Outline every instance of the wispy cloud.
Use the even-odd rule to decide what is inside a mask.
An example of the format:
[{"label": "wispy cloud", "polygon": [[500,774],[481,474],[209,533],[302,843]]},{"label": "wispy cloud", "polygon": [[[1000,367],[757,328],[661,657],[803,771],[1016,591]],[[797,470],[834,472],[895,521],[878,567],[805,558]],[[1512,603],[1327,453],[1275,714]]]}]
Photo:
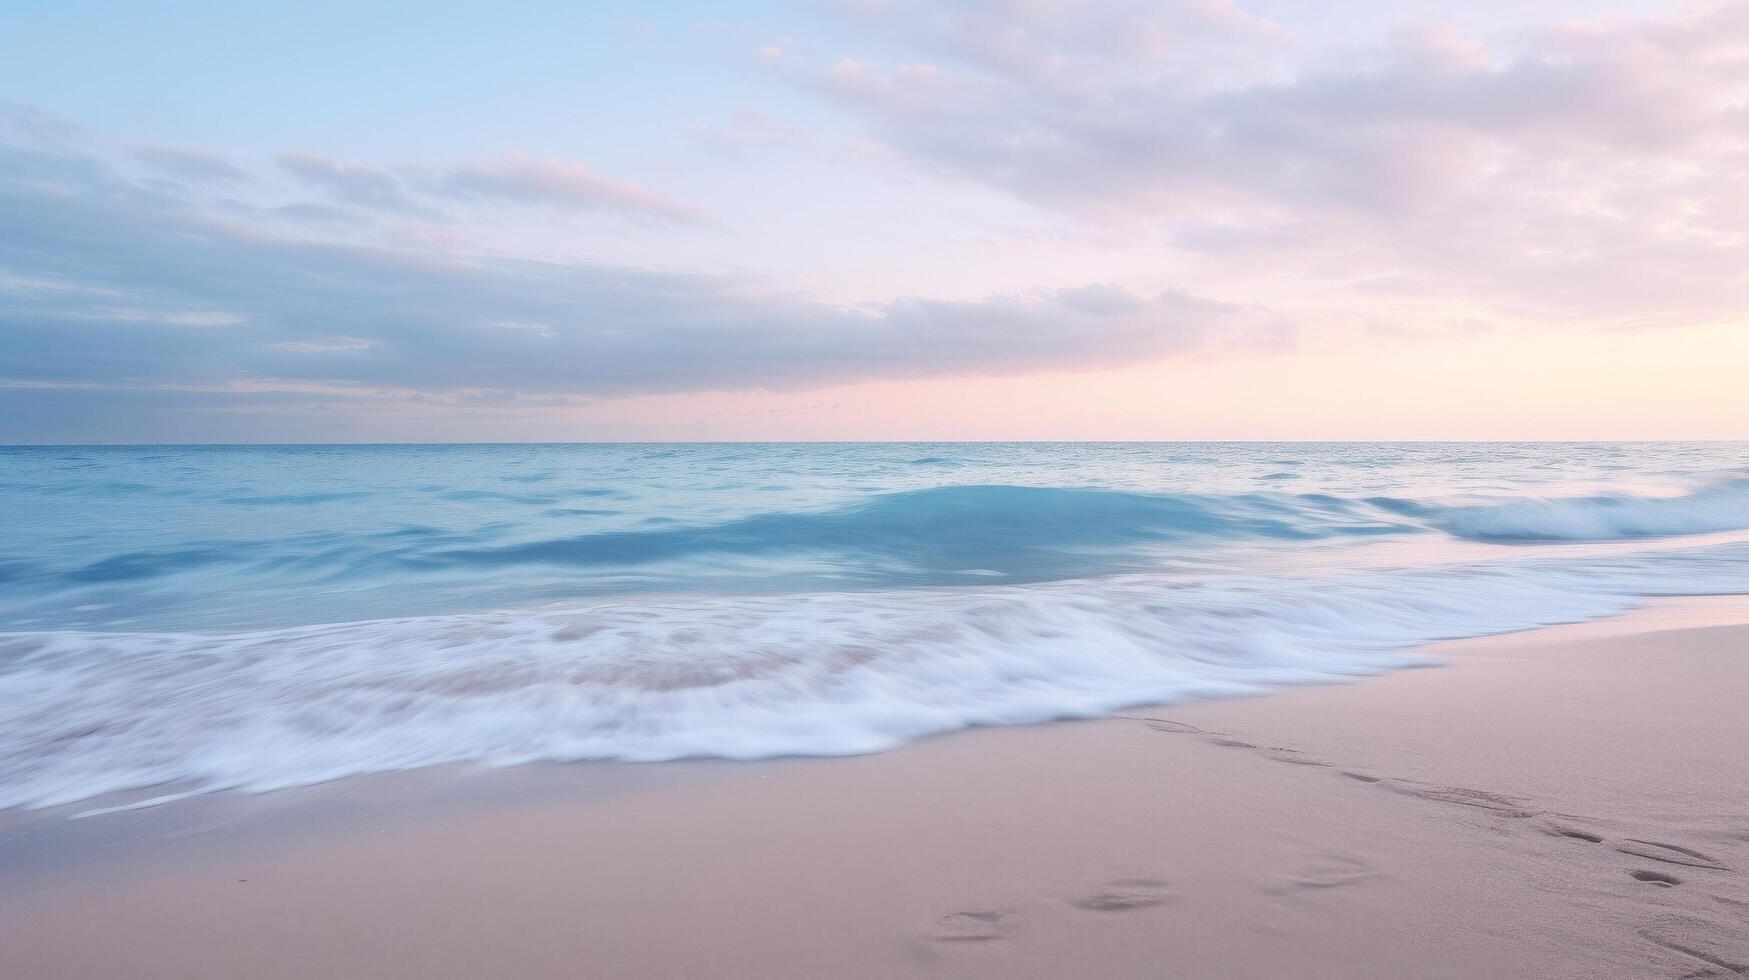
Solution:
[{"label": "wispy cloud", "polygon": [[394,175],[358,162],[338,160],[318,154],[300,151],[281,153],[276,159],[280,167],[306,184],[322,189],[337,201],[365,208],[412,214],[430,215],[435,212],[414,203],[406,194],[400,182]]},{"label": "wispy cloud", "polygon": [[900,16],[890,27],[916,60],[879,63],[846,56],[815,74],[813,87],[865,121],[876,136],[929,171],[998,188],[1040,206],[1100,223],[1154,222],[1185,250],[1227,254],[1228,260],[1283,263],[1283,271],[1339,279],[1394,275],[1424,296],[1476,295],[1548,316],[1578,315],[1687,320],[1733,314],[1749,297],[1749,245],[1738,231],[1749,223],[1748,5],[1726,4],[1682,15],[1594,23],[1568,22],[1479,38],[1438,28],[1401,31],[1384,44],[1344,49],[1340,59],[1309,57],[1272,24],[1245,17],[1227,3],[1034,5],[955,2]]},{"label": "wispy cloud", "polygon": [[132,155],[140,162],[151,169],[169,176],[187,180],[224,183],[245,181],[250,178],[247,173],[219,154],[208,151],[141,142],[132,148]]},{"label": "wispy cloud", "polygon": [[[417,195],[496,206],[551,209],[566,212],[599,212],[637,219],[688,223],[702,219],[701,209],[672,200],[636,182],[608,178],[576,160],[516,152],[489,159],[441,166],[419,164],[404,167],[411,179],[408,183],[389,170],[301,151],[282,153],[276,160],[283,169],[307,185],[323,190],[333,202],[357,208],[432,219],[447,217],[439,210],[416,199]],[[304,206],[294,216],[311,220],[337,220],[333,215],[321,215]]]},{"label": "wispy cloud", "polygon": [[463,198],[571,211],[606,211],[626,216],[673,221],[696,221],[703,215],[697,207],[678,203],[637,183],[605,177],[579,161],[517,152],[493,159],[460,164],[439,171],[433,186],[439,192]]},{"label": "wispy cloud", "polygon": [[[1171,292],[1144,296],[1106,285],[959,301],[909,298],[850,310],[767,289],[756,279],[481,256],[465,250],[440,251],[282,238],[261,225],[220,218],[179,197],[157,195],[89,151],[0,143],[0,173],[54,174],[53,181],[0,178],[0,267],[21,287],[0,293],[0,382],[225,389],[243,380],[325,384],[366,397],[382,387],[436,395],[480,389],[553,397],[604,396],[713,390],[797,389],[844,381],[1020,372],[1129,363],[1213,345],[1279,346],[1292,331],[1270,311]],[[392,205],[399,200],[367,171],[304,155],[288,164],[336,186],[347,201]]]}]

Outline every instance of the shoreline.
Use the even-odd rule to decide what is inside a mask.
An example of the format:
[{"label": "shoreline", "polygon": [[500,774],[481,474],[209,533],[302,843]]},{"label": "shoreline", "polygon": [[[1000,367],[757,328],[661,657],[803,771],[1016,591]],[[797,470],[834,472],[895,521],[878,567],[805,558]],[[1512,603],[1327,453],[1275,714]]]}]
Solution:
[{"label": "shoreline", "polygon": [[1749,962],[1749,712],[1749,598],[1663,600],[1621,618],[1433,645],[1449,665],[1240,699],[1122,712],[1115,719],[957,732],[873,756],[738,763],[591,764],[389,774],[258,796],[220,795],[70,822],[59,809],[0,817],[0,973],[9,977],[162,976],[1064,976],[1078,971],[1157,976],[1676,976],[1729,975]]}]

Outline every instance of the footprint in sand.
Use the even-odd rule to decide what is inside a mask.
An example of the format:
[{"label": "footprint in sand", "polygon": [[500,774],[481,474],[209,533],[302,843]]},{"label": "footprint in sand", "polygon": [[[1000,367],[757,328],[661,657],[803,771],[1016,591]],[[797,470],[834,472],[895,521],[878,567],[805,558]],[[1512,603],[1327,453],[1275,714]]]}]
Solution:
[{"label": "footprint in sand", "polygon": [[946,943],[975,943],[1003,939],[1011,933],[1016,922],[1015,910],[1003,908],[970,910],[951,913],[936,920],[935,929],[931,937],[934,941]]},{"label": "footprint in sand", "polygon": [[1732,870],[1718,859],[1699,851],[1673,844],[1630,838],[1626,838],[1615,849],[1620,852],[1669,864],[1728,871]]},{"label": "footprint in sand", "polygon": [[1170,899],[1167,882],[1159,879],[1145,878],[1128,878],[1108,882],[1093,894],[1070,901],[1073,906],[1087,910],[1103,912],[1124,911],[1155,907],[1166,904]]},{"label": "footprint in sand", "polygon": [[1544,819],[1538,821],[1540,828],[1549,835],[1588,843],[1600,843],[1605,839],[1602,835],[1560,820],[1552,819]]},{"label": "footprint in sand", "polygon": [[1378,877],[1379,873],[1363,860],[1340,855],[1329,855],[1305,866],[1282,880],[1280,884],[1267,888],[1266,893],[1278,896],[1288,896],[1303,892],[1323,890],[1354,885]]},{"label": "footprint in sand", "polygon": [[1673,876],[1650,870],[1635,870],[1629,872],[1629,876],[1639,881],[1658,885],[1662,887],[1670,887],[1680,884],[1681,880]]},{"label": "footprint in sand", "polygon": [[1284,747],[1272,747],[1264,750],[1264,755],[1274,761],[1295,765],[1318,767],[1328,767],[1329,764],[1306,755],[1298,750]]},{"label": "footprint in sand", "polygon": [[1639,930],[1639,935],[1650,943],[1702,965],[1700,970],[1684,974],[1691,977],[1716,976],[1749,973],[1749,933],[1740,922],[1720,920],[1699,916],[1676,915],[1661,917]]},{"label": "footprint in sand", "polygon": [[1205,741],[1218,746],[1256,750],[1272,760],[1295,765],[1325,767],[1329,764],[1308,756],[1296,749],[1278,746],[1264,746],[1228,736],[1223,733],[1202,730],[1190,725],[1165,719],[1147,718],[1131,718],[1137,720],[1146,721],[1153,730],[1173,734],[1194,734],[1203,736]]},{"label": "footprint in sand", "polygon": [[1535,815],[1536,811],[1522,807],[1520,799],[1490,792],[1461,787],[1440,786],[1403,780],[1387,780],[1378,783],[1391,791],[1427,800],[1471,807],[1488,811],[1510,818],[1527,818]]}]

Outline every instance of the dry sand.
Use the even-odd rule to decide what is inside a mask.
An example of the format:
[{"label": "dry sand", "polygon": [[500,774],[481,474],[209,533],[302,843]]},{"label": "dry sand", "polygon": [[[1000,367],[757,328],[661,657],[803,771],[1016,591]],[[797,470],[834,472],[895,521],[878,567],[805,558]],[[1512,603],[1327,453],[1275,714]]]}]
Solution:
[{"label": "dry sand", "polygon": [[1441,646],[1450,666],[1252,699],[1133,711],[1113,720],[965,733],[866,758],[721,765],[532,767],[496,774],[427,773],[350,781],[324,790],[198,801],[74,822],[59,814],[10,815],[0,839],[0,978],[479,977],[1723,977],[1749,971],[1749,625],[1749,607],[1742,599],[1665,603],[1621,620]]}]

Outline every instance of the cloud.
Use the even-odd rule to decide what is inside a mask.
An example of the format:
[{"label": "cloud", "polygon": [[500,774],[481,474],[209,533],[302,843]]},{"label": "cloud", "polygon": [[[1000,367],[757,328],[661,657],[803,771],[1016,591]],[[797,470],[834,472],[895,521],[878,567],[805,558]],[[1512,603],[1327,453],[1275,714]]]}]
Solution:
[{"label": "cloud", "polygon": [[1092,90],[1138,76],[1183,78],[1215,68],[1230,69],[1235,62],[1230,52],[1241,45],[1277,46],[1283,30],[1271,20],[1247,14],[1229,0],[1069,0],[1065,2],[1017,2],[1009,0],[894,0],[880,4],[849,8],[859,35],[876,37],[901,50],[909,48],[925,61],[960,64],[989,76],[1019,82]]},{"label": "cloud", "polygon": [[248,179],[248,174],[218,154],[206,151],[146,143],[133,146],[132,154],[138,161],[151,169],[170,176],[187,180],[207,182],[240,182]]},{"label": "cloud", "polygon": [[368,224],[368,219],[351,209],[323,203],[306,201],[277,206],[266,209],[266,216],[288,219],[296,222],[323,225],[359,225]]},{"label": "cloud", "polygon": [[[638,183],[610,178],[575,160],[516,151],[495,158],[447,165],[407,164],[392,170],[305,151],[286,151],[274,157],[280,169],[304,185],[322,192],[328,201],[298,201],[257,209],[264,215],[309,225],[368,226],[387,215],[446,223],[452,218],[427,202],[438,198],[489,206],[555,209],[566,212],[598,212],[638,220],[680,224],[704,220],[704,210],[669,198]],[[97,135],[25,106],[0,101],[0,136],[9,137],[10,147],[3,167],[43,166],[49,179],[64,176],[57,168],[90,168],[104,164],[106,145]],[[189,182],[219,185],[249,183],[251,175],[221,155],[209,151],[151,143],[127,144],[124,155],[153,173]],[[713,140],[726,151],[729,146],[777,145],[789,131],[755,113],[736,113],[729,127],[703,127],[700,142]],[[159,193],[177,193],[176,184],[159,184]],[[48,151],[82,151],[57,156]]]},{"label": "cloud", "polygon": [[335,200],[364,208],[403,213],[430,215],[430,210],[417,205],[407,197],[400,183],[392,174],[355,162],[342,161],[314,153],[294,151],[280,154],[276,160],[282,168],[306,184],[323,189]]},{"label": "cloud", "polygon": [[605,211],[633,217],[686,222],[698,220],[702,214],[697,208],[673,201],[637,183],[611,179],[574,160],[516,152],[495,159],[456,165],[440,172],[433,186],[440,192],[457,197],[521,205],[557,208],[570,211]]},{"label": "cloud", "polygon": [[35,108],[0,98],[0,132],[8,132],[18,141],[41,145],[68,145],[88,140],[91,134],[83,128],[43,112]]},{"label": "cloud", "polygon": [[1310,52],[1284,38],[1282,29],[1215,2],[1167,4],[958,2],[931,6],[932,14],[894,18],[897,46],[914,60],[877,63],[846,56],[815,74],[812,86],[864,121],[878,138],[929,172],[994,187],[1039,206],[1105,225],[1147,222],[1186,252],[1279,266],[1279,273],[1330,281],[1394,276],[1425,299],[1474,295],[1523,315],[1677,322],[1734,315],[1749,296],[1744,228],[1749,215],[1749,4],[1727,4],[1678,16],[1594,23],[1566,22],[1478,38],[1438,29],[1402,30],[1381,43]]},{"label": "cloud", "polygon": [[[503,391],[518,397],[596,397],[709,390],[800,389],[847,381],[963,374],[1003,374],[1130,363],[1208,346],[1279,345],[1287,327],[1271,312],[1171,292],[1144,296],[1105,286],[954,302],[916,298],[849,310],[767,290],[755,279],[504,258],[428,247],[404,248],[278,237],[262,225],[221,218],[182,198],[158,193],[85,150],[0,142],[0,333],[0,383],[37,390],[117,389],[239,392],[237,386],[324,386],[325,404],[378,397],[383,389],[455,400],[458,392]],[[372,184],[355,170],[311,164],[309,172],[368,197]]]}]

